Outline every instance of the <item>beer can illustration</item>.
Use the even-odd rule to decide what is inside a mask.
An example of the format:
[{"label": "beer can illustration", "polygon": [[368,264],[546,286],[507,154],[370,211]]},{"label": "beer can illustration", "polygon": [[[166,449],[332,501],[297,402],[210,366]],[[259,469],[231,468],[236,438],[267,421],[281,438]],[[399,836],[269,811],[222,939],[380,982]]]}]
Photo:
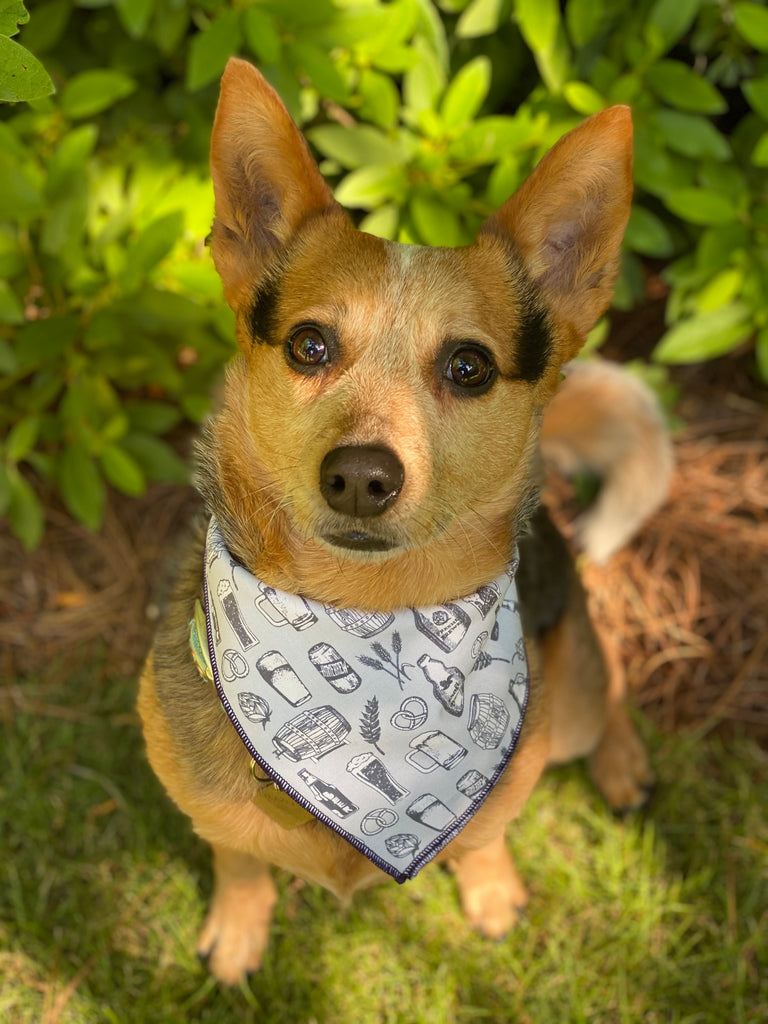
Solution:
[{"label": "beer can illustration", "polygon": [[408,795],[409,791],[400,785],[394,778],[379,758],[369,753],[363,753],[351,759],[346,766],[347,771],[371,788],[377,791],[393,804]]},{"label": "beer can illustration", "polygon": [[365,639],[377,635],[394,622],[394,613],[372,612],[353,609],[336,608],[326,604],[325,609],[332,621],[344,631]]},{"label": "beer can illustration", "polygon": [[217,587],[217,595],[221,603],[222,608],[236,635],[242,649],[247,650],[259,643],[258,639],[251,634],[241,616],[240,610],[229,580],[221,579]]},{"label": "beer can illustration", "polygon": [[311,698],[311,693],[304,685],[299,677],[280,652],[273,650],[264,654],[256,663],[256,668],[267,683],[271,686],[292,705],[297,707],[303,704]]},{"label": "beer can illustration", "polygon": [[332,707],[327,705],[303,711],[284,724],[275,735],[272,741],[278,756],[286,756],[292,763],[308,759],[316,761],[325,756],[346,743],[351,729],[349,722]]},{"label": "beer can illustration", "polygon": [[419,797],[406,808],[406,814],[413,819],[437,831],[441,831],[450,825],[455,819],[453,812],[438,798],[434,794],[426,793]]},{"label": "beer can illustration", "polygon": [[425,610],[413,609],[417,629],[434,642],[444,653],[449,653],[457,647],[465,635],[470,625],[470,618],[464,609],[453,603]]},{"label": "beer can illustration", "polygon": [[479,693],[472,696],[470,700],[468,726],[469,732],[474,742],[483,749],[493,749],[498,747],[509,723],[509,713],[503,701],[492,693]]},{"label": "beer can illustration", "polygon": [[259,610],[272,625],[279,627],[290,625],[297,631],[305,630],[317,622],[317,618],[305,600],[300,595],[289,595],[259,582],[261,596],[255,599],[254,603]]},{"label": "beer can illustration", "polygon": [[499,604],[500,594],[498,587],[494,582],[480,586],[477,591],[466,598],[468,602],[477,607],[483,619]]},{"label": "beer can illustration", "polygon": [[309,660],[325,680],[340,693],[351,693],[361,685],[361,678],[331,644],[323,643],[318,643],[308,650]]}]

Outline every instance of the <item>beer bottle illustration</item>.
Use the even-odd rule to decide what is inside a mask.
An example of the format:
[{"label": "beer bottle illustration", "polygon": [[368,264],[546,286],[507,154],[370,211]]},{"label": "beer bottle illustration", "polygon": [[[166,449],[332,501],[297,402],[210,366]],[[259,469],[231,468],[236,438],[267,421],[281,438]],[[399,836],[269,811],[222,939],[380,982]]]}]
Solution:
[{"label": "beer bottle illustration", "polygon": [[308,656],[310,661],[324,679],[340,693],[351,693],[361,685],[361,678],[338,652],[334,647],[326,643],[318,643],[309,649]]},{"label": "beer bottle illustration", "polygon": [[297,773],[314,795],[318,804],[331,811],[341,818],[346,818],[357,811],[358,807],[347,798],[338,788],[319,778],[304,768]]},{"label": "beer bottle illustration", "polygon": [[231,625],[237,637],[241,647],[245,651],[258,644],[258,640],[250,632],[242,619],[239,607],[228,579],[221,579],[217,587],[217,594],[225,614]]},{"label": "beer bottle illustration", "polygon": [[470,624],[470,619],[465,610],[456,604],[451,603],[423,611],[417,608],[413,609],[414,616],[417,629],[430,639],[445,653],[449,653],[457,647],[465,635]]},{"label": "beer bottle illustration", "polygon": [[456,667],[448,667],[442,662],[427,655],[422,655],[417,662],[428,681],[432,683],[434,696],[450,714],[458,717],[462,714],[464,706],[464,686],[465,678],[462,672]]}]

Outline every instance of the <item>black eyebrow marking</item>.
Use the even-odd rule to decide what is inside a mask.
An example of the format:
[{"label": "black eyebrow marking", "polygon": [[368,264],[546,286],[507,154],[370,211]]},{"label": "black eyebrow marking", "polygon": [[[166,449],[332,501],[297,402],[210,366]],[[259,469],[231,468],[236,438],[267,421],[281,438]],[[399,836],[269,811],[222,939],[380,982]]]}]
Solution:
[{"label": "black eyebrow marking", "polygon": [[256,291],[254,301],[246,317],[249,334],[252,342],[278,346],[281,342],[276,336],[277,320],[277,307],[280,291],[280,276],[271,276],[266,279]]},{"label": "black eyebrow marking", "polygon": [[524,304],[524,311],[515,346],[515,376],[529,383],[537,383],[543,375],[548,364],[552,350],[552,337],[546,308],[532,302]]}]

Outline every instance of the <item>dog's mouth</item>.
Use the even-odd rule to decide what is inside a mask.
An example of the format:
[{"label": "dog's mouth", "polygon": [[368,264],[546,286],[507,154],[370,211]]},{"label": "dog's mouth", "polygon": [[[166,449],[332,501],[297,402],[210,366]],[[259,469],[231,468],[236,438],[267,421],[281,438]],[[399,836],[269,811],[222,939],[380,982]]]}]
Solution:
[{"label": "dog's mouth", "polygon": [[383,537],[357,530],[351,530],[344,533],[330,533],[322,535],[322,539],[331,546],[353,551],[366,552],[385,552],[390,551],[399,546],[393,539]]}]

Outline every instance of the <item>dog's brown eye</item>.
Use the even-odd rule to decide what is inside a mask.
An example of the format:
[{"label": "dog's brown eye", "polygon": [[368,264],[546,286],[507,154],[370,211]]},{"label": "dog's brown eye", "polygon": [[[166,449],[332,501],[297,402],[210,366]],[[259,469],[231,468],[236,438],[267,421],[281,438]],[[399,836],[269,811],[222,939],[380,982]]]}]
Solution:
[{"label": "dog's brown eye", "polygon": [[447,367],[446,375],[452,383],[462,388],[475,389],[489,385],[493,380],[495,373],[495,367],[491,357],[480,349],[468,347],[457,350],[452,356]]},{"label": "dog's brown eye", "polygon": [[289,352],[292,359],[297,363],[303,366],[318,366],[327,361],[328,356],[326,343],[319,330],[313,327],[304,327],[295,332],[289,341]]}]

